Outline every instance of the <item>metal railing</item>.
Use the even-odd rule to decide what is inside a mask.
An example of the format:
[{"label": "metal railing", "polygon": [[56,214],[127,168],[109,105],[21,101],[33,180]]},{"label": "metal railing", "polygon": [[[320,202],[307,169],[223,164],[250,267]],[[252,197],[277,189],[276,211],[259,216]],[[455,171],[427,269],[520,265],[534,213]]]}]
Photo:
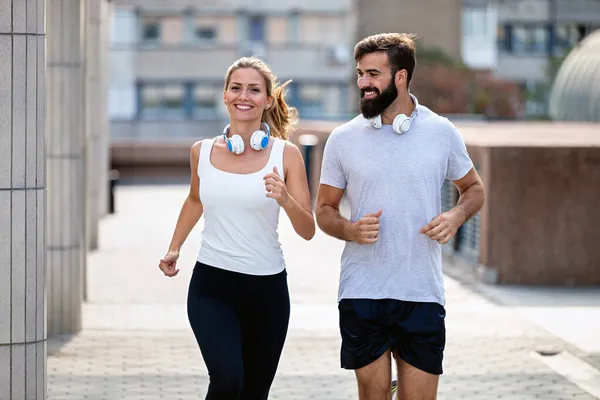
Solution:
[{"label": "metal railing", "polygon": [[[444,253],[451,253],[466,259],[471,262],[477,263],[479,261],[480,247],[480,234],[481,216],[479,212],[476,215],[460,227],[456,235],[448,243],[443,246]],[[450,181],[446,180],[443,185],[441,195],[442,211],[448,211],[456,205],[458,198],[458,192],[454,185]]]}]

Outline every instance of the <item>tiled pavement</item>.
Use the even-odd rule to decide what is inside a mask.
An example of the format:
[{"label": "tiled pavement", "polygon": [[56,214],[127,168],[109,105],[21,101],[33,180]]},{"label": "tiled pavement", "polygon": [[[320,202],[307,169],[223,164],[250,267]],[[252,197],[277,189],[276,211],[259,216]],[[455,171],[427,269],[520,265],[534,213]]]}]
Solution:
[{"label": "tiled pavement", "polygon": [[[88,267],[88,303],[84,304],[84,331],[70,338],[53,338],[49,341],[48,376],[49,400],[86,399],[120,400],[125,399],[203,399],[208,381],[206,370],[188,325],[185,310],[187,286],[199,241],[200,225],[190,236],[182,254],[180,274],[174,280],[163,277],[156,266],[158,258],[164,253],[187,188],[183,186],[118,187],[117,214],[105,218],[101,224],[100,250],[90,255]],[[569,348],[565,343],[523,319],[511,310],[492,303],[452,278],[446,277],[447,301],[447,347],[439,399],[595,399],[532,356],[535,350]],[[286,216],[281,214],[281,238],[288,263],[288,276],[292,301],[292,314],[288,339],[270,398],[284,400],[318,400],[357,399],[353,373],[339,369],[339,337],[337,329],[336,297],[339,257],[343,244],[318,232],[312,242],[305,242],[294,235]]]}]

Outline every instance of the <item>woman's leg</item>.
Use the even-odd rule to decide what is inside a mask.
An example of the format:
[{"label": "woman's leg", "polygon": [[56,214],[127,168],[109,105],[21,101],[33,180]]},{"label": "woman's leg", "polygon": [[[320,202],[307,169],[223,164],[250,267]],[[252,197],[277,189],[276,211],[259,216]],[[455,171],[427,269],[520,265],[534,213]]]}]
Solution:
[{"label": "woman's leg", "polygon": [[268,395],[277,370],[284,343],[287,335],[290,312],[290,302],[286,275],[285,271],[280,274],[269,278],[266,282],[262,283],[262,294],[254,297],[245,308],[242,314],[242,343],[243,363],[245,372],[242,393],[239,400],[267,400]]},{"label": "woman's leg", "polygon": [[242,390],[243,380],[243,370],[240,323],[236,312],[231,304],[219,295],[219,287],[227,284],[220,279],[219,274],[205,268],[211,268],[198,264],[193,274],[188,295],[188,317],[209,373],[210,382],[206,400],[238,400]]}]

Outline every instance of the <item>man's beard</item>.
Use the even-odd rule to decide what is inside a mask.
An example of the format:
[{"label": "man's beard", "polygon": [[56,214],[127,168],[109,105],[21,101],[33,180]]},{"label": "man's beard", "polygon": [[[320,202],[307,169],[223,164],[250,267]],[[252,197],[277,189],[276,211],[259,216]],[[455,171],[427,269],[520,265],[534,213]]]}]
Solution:
[{"label": "man's beard", "polygon": [[[373,118],[382,113],[386,108],[390,106],[397,97],[398,92],[392,79],[389,85],[380,93],[378,89],[374,87],[365,88],[361,90],[360,110],[363,116],[367,119]],[[366,91],[376,91],[377,96],[371,99],[365,99],[364,96]]]}]

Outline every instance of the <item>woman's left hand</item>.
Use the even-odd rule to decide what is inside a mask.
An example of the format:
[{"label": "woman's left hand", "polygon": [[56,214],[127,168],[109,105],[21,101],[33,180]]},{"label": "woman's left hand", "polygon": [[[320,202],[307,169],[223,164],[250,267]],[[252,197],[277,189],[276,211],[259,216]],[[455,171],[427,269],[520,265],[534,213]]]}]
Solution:
[{"label": "woman's left hand", "polygon": [[275,199],[280,206],[283,207],[286,205],[289,200],[290,196],[287,190],[286,184],[282,177],[278,173],[277,167],[273,167],[273,172],[270,173],[264,176],[264,180],[267,193],[266,195],[267,197]]}]

